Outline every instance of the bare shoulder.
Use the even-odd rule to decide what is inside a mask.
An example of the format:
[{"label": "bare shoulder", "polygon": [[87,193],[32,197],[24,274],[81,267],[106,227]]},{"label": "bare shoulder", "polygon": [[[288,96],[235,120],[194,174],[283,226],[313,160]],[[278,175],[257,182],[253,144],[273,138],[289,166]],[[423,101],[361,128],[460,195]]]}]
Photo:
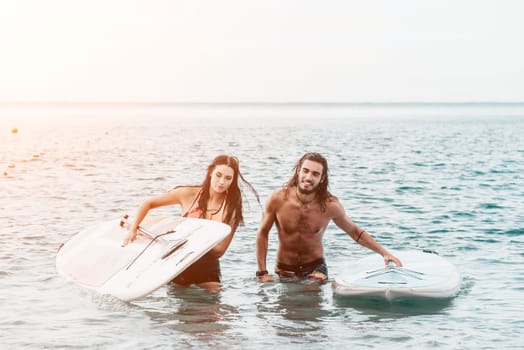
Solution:
[{"label": "bare shoulder", "polygon": [[326,210],[329,216],[334,219],[339,217],[345,215],[345,210],[343,206],[340,202],[337,197],[332,196],[327,199],[326,204]]},{"label": "bare shoulder", "polygon": [[176,198],[180,201],[184,201],[191,200],[197,195],[201,188],[200,186],[178,186],[168,192],[172,197]]},{"label": "bare shoulder", "polygon": [[275,209],[281,206],[287,195],[286,193],[286,189],[284,188],[280,188],[280,189],[273,191],[268,199],[266,203],[266,208],[271,209]]},{"label": "bare shoulder", "polygon": [[285,188],[281,188],[277,190],[276,190],[271,194],[270,199],[271,200],[276,201],[280,201],[285,199],[287,195],[287,189]]},{"label": "bare shoulder", "polygon": [[176,193],[176,194],[184,196],[185,195],[194,195],[198,193],[200,191],[201,187],[199,186],[178,186],[169,191],[171,193]]}]

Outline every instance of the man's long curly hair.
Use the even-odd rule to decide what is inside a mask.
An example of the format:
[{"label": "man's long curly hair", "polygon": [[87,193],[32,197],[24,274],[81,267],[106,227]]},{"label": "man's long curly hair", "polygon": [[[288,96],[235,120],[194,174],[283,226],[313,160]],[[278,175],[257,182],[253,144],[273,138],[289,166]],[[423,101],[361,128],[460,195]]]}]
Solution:
[{"label": "man's long curly hair", "polygon": [[285,186],[288,190],[295,185],[298,189],[298,174],[305,160],[313,161],[319,163],[323,166],[323,171],[322,175],[321,180],[316,190],[316,198],[320,203],[322,211],[325,211],[327,201],[337,198],[330,193],[329,189],[328,166],[327,161],[320,153],[310,152],[303,155],[296,164],[294,168],[294,173]]}]

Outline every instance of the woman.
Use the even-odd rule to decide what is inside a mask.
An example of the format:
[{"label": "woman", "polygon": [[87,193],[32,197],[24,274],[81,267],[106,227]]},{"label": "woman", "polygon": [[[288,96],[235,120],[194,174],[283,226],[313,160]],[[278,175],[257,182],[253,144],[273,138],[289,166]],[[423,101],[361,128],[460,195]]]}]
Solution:
[{"label": "woman", "polygon": [[137,237],[137,229],[150,210],[158,207],[177,204],[181,206],[183,217],[201,218],[223,222],[231,226],[231,232],[224,240],[173,280],[172,282],[185,286],[194,284],[211,291],[218,291],[220,287],[220,281],[221,277],[219,259],[228,249],[238,225],[243,221],[242,204],[242,195],[239,185],[239,179],[247,185],[255,195],[259,203],[259,197],[253,186],[246,181],[240,172],[238,158],[226,155],[218,155],[208,167],[206,176],[201,186],[179,186],[165,194],[148,199],[139,207],[135,220],[124,242],[124,246]]}]

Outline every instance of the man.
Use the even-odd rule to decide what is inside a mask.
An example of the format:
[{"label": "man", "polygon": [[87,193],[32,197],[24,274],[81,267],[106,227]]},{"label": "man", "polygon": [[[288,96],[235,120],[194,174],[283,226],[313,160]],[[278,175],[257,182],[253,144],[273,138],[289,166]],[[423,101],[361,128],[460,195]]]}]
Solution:
[{"label": "man", "polygon": [[318,285],[327,282],[328,276],[327,266],[323,256],[324,250],[322,241],[325,230],[331,220],[359,244],[372,250],[383,256],[385,263],[393,262],[400,267],[401,261],[381,246],[364,230],[360,228],[348,218],[343,207],[336,197],[331,194],[328,189],[328,167],[326,159],[318,153],[307,153],[296,164],[293,176],[284,187],[272,193],[266,204],[263,217],[257,235],[257,254],[258,270],[256,274],[260,282],[272,282],[274,278],[267,272],[266,261],[269,231],[275,222],[277,228],[279,241],[275,271],[283,282],[298,282]]}]

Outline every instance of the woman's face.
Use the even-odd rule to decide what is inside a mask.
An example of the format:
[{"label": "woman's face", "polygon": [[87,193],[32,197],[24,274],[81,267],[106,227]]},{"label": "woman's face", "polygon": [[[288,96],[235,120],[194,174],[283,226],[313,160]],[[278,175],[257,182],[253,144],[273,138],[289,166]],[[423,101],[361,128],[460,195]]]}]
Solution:
[{"label": "woman's face", "polygon": [[218,193],[223,193],[228,190],[233,180],[234,174],[234,169],[226,165],[217,165],[214,169],[211,174],[211,180],[210,185],[212,190]]}]

